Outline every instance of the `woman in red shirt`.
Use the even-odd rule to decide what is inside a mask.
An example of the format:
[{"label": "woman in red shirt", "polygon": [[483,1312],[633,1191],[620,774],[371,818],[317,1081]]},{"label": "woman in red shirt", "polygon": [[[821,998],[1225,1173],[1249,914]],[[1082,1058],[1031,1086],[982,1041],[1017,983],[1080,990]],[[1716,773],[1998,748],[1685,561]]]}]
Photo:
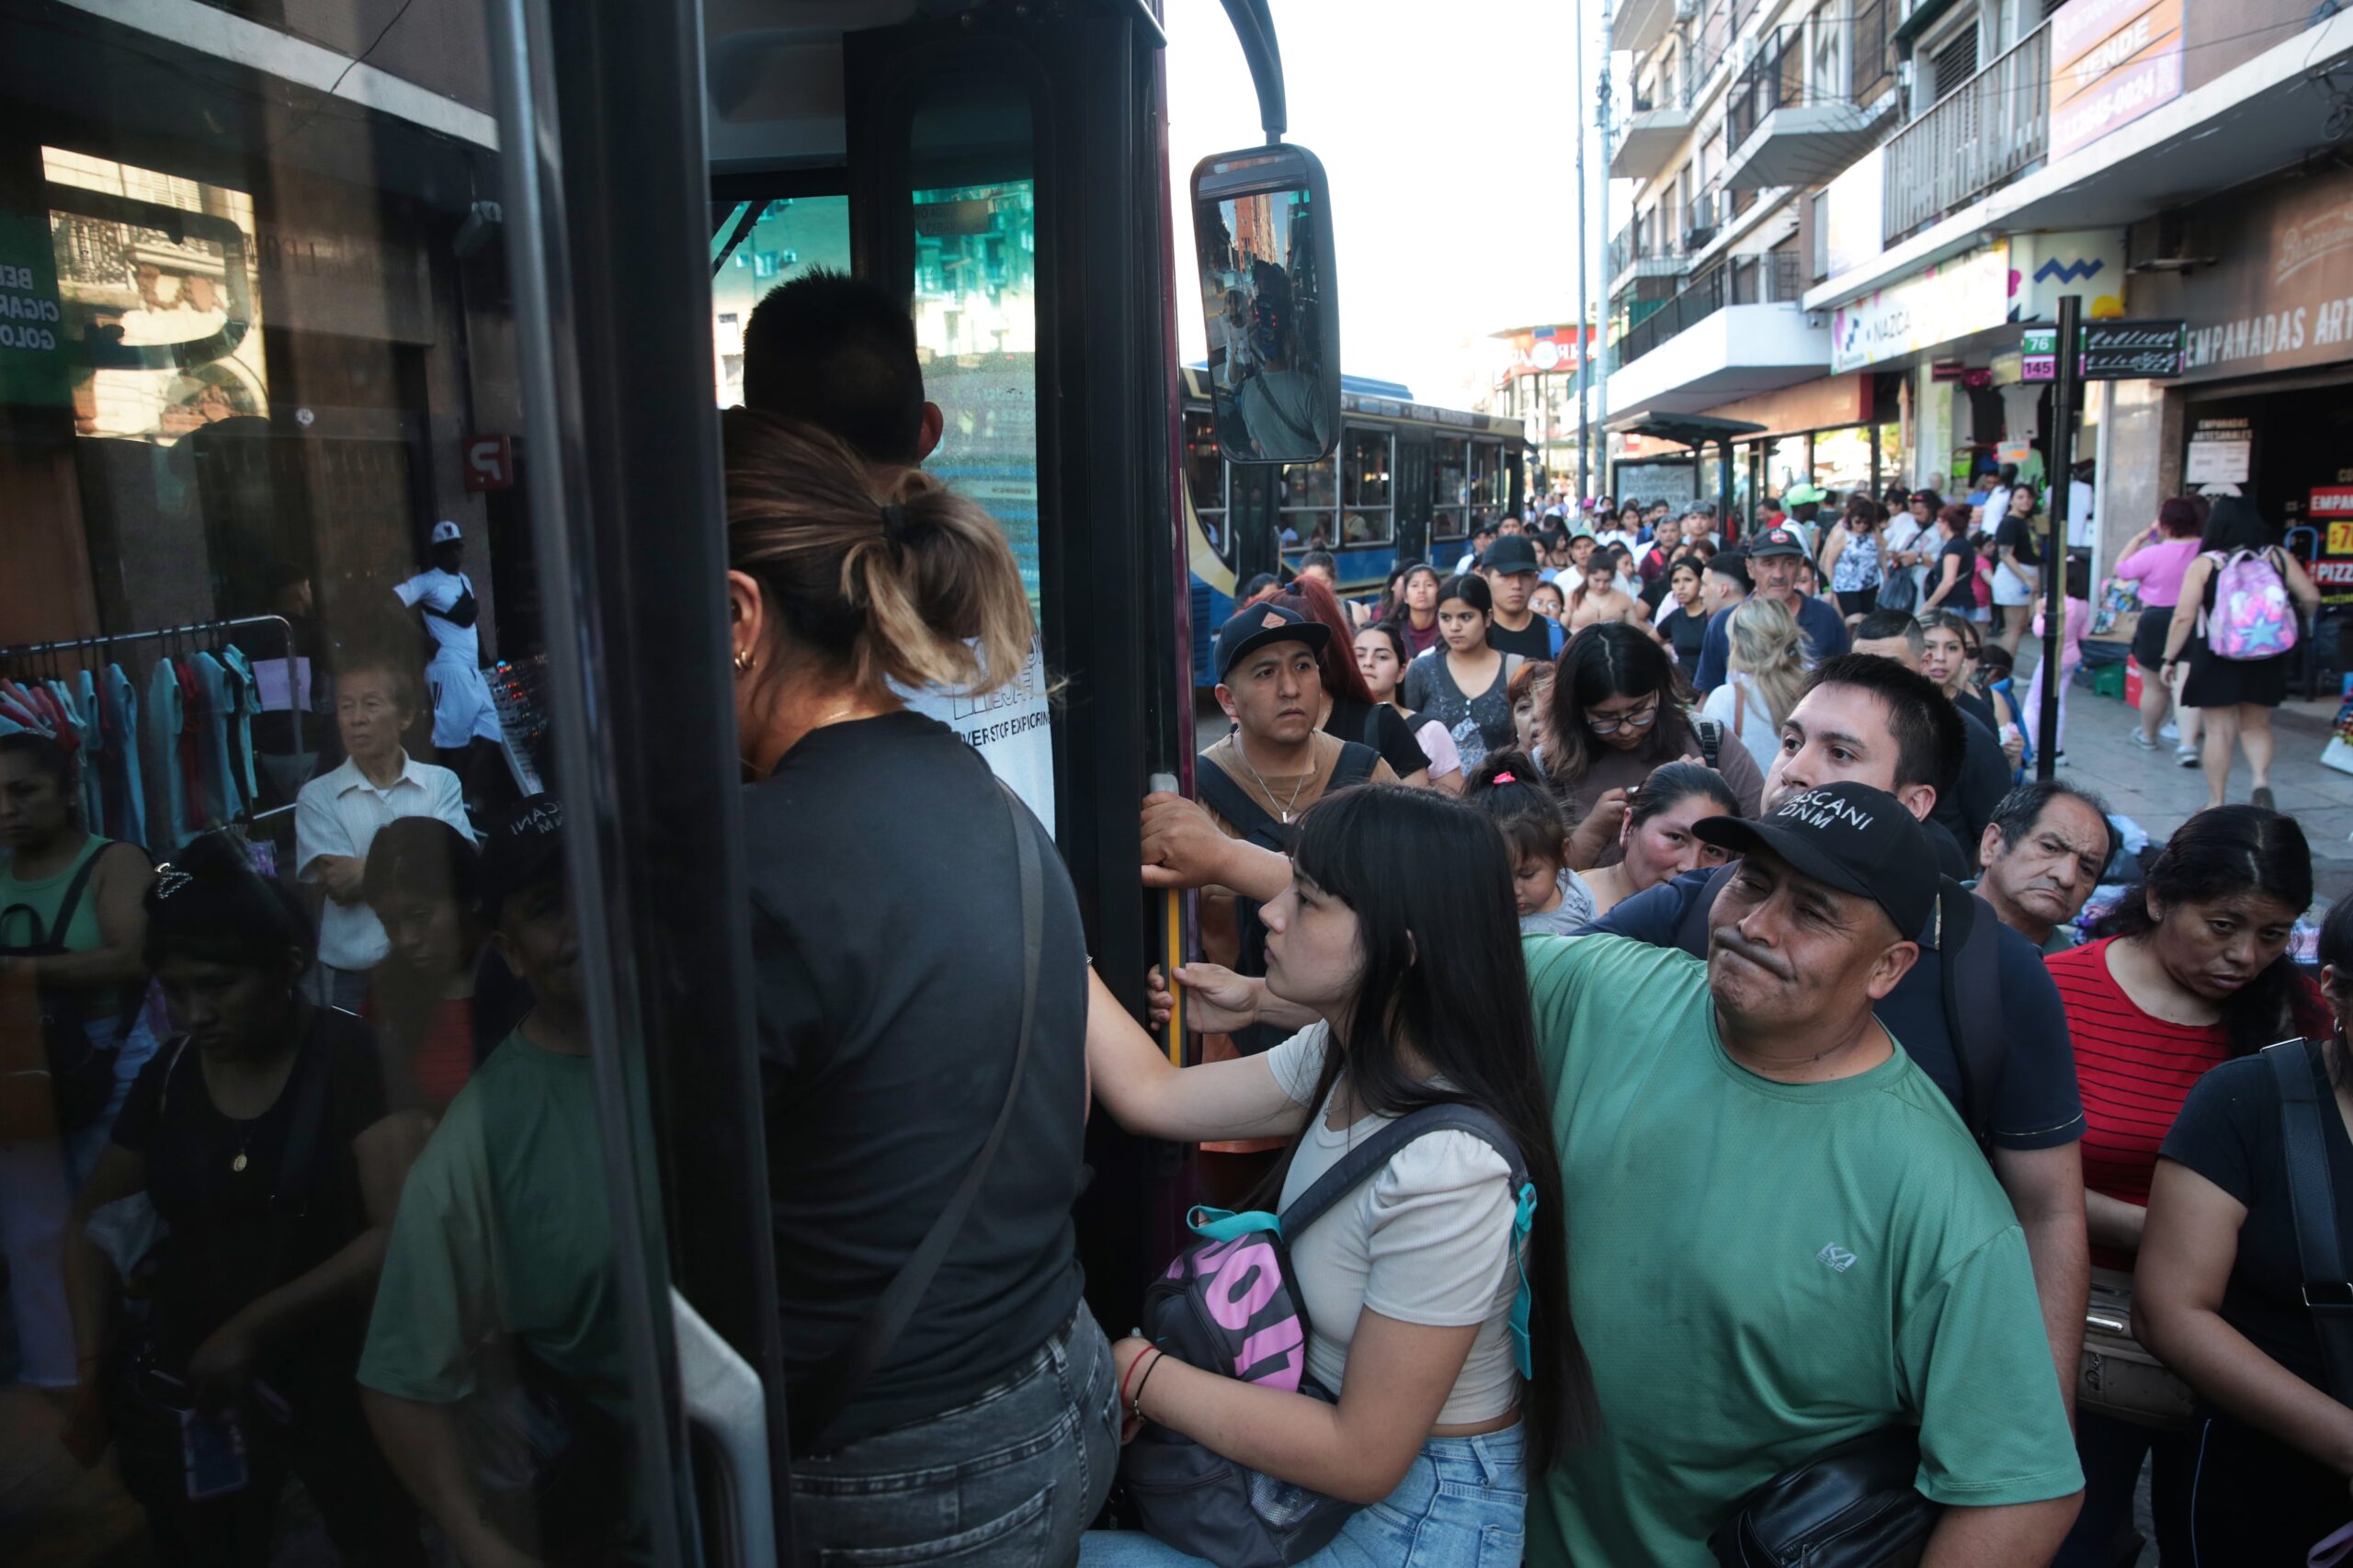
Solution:
[{"label": "woman in red shirt", "polygon": [[363,898],[384,926],[392,950],[372,974],[363,1013],[390,1037],[386,1056],[395,1073],[404,1069],[422,1105],[437,1117],[466,1084],[481,1057],[529,1008],[484,993],[477,979],[503,979],[504,965],[483,963],[485,934],[479,910],[479,862],[476,848],[462,834],[438,819],[418,816],[388,823],[370,845],[363,878]]},{"label": "woman in red shirt", "polygon": [[[2310,850],[2294,820],[2251,805],[2203,810],[2179,829],[2109,918],[2103,937],[2047,960],[2068,1018],[2086,1124],[2081,1149],[2095,1278],[2124,1285],[2137,1254],[2157,1151],[2192,1086],[2210,1067],[2300,1032],[2325,1037],[2330,1022],[2323,998],[2286,955],[2292,927],[2313,896]],[[2142,1462],[2154,1445],[2160,1468],[2194,1462],[2177,1436],[2079,1410],[2077,1440],[2087,1483],[2082,1511],[2054,1565],[2108,1565],[2131,1517],[2132,1497]],[[2162,1535],[2172,1497],[2162,1482],[2155,1490]]]}]

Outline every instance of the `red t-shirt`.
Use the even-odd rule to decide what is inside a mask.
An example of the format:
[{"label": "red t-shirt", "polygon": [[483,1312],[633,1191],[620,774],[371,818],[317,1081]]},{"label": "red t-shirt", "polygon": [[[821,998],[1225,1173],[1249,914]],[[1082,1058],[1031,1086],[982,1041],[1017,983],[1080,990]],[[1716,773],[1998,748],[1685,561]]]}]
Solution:
[{"label": "red t-shirt", "polygon": [[[2230,1058],[2228,1029],[2223,1024],[2198,1027],[2165,1022],[2146,1012],[2128,996],[2108,969],[2107,950],[2112,938],[2103,938],[2051,957],[2046,960],[2067,1017],[2086,1124],[2080,1153],[2086,1188],[2145,1208],[2157,1152],[2193,1085],[2208,1070]],[[2095,1246],[2092,1261],[2100,1267],[2131,1269],[2131,1256]],[[2302,1011],[2318,1005],[2307,981]]]}]

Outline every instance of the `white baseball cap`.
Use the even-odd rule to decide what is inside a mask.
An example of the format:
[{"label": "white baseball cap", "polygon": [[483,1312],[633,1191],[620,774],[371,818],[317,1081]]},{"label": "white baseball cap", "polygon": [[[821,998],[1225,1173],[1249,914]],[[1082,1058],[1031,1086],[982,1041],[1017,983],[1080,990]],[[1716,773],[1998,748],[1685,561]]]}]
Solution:
[{"label": "white baseball cap", "polygon": [[460,542],[462,539],[461,531],[456,521],[444,519],[437,523],[432,530],[430,543],[437,546],[446,543]]}]

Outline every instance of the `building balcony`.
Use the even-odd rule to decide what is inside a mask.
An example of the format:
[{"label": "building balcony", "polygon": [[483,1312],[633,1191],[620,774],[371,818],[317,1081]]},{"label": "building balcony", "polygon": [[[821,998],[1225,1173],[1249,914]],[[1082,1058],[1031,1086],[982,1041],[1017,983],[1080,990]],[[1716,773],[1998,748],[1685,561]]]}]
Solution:
[{"label": "building balcony", "polygon": [[1638,53],[1647,51],[1660,41],[1674,18],[1677,6],[1676,0],[1618,0],[1610,22],[1610,38],[1612,49]]},{"label": "building balcony", "polygon": [[1607,406],[1610,421],[1658,413],[1693,413],[1815,379],[1826,373],[1831,360],[1829,331],[1797,304],[1801,272],[1793,255],[1744,258],[1711,268],[1682,293],[1661,305],[1626,333],[1615,347],[1614,369],[1608,380]]},{"label": "building balcony", "polygon": [[1612,153],[1609,168],[1612,177],[1626,179],[1650,179],[1665,172],[1671,159],[1689,136],[1696,117],[1688,108],[1670,107],[1638,110],[1628,120]]},{"label": "building balcony", "polygon": [[1883,177],[1882,239],[1891,244],[2042,165],[2048,156],[2050,125],[2050,26],[2047,22],[1894,135],[1886,144]]},{"label": "building balcony", "polygon": [[1819,90],[1806,80],[1802,29],[1788,27],[1769,35],[1754,62],[1732,83],[1727,95],[1726,138],[1731,148],[1722,177],[1725,189],[1744,190],[1824,184],[1872,149],[1897,109],[1897,95],[1884,90],[1871,102],[1859,101],[1844,80],[1830,90]]}]

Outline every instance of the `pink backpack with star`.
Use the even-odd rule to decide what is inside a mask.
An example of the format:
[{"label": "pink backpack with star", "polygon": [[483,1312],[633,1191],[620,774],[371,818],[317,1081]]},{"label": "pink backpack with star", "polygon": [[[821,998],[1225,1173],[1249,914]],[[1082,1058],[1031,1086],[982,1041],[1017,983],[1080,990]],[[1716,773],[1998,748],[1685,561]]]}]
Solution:
[{"label": "pink backpack with star", "polygon": [[2236,661],[2256,661],[2279,656],[2293,649],[2298,640],[2298,618],[2274,551],[2240,549],[2227,553],[2211,552],[2217,565],[2213,606],[2205,615],[2208,649],[2215,657]]}]

